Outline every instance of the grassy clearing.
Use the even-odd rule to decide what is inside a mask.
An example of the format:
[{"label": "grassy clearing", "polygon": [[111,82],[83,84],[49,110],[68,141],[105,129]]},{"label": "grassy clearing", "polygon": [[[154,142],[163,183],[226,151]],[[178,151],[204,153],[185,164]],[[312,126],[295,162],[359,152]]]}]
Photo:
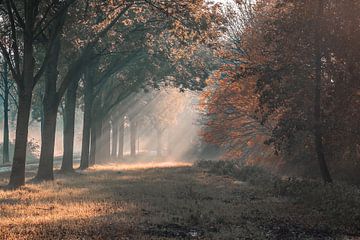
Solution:
[{"label": "grassy clearing", "polygon": [[39,184],[30,184],[17,191],[0,191],[0,239],[196,239],[342,239],[344,235],[355,235],[353,226],[348,232],[341,231],[328,222],[325,215],[320,212],[296,201],[290,196],[275,194],[266,187],[242,181],[233,177],[215,174],[206,169],[168,162],[156,165],[159,168],[152,168],[147,164],[115,164],[97,167],[84,172],[68,175],[57,175],[57,181]]}]

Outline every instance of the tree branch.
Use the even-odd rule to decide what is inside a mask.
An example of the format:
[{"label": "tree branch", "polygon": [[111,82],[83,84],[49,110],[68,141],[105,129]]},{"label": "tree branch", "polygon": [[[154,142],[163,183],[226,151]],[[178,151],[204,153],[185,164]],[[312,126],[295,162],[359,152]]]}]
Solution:
[{"label": "tree branch", "polygon": [[13,65],[11,60],[10,55],[5,46],[0,42],[0,47],[3,54],[9,66],[11,72],[17,84],[21,83],[20,82],[19,75],[17,75],[17,73]]},{"label": "tree branch", "polygon": [[12,9],[13,9],[16,16],[18,22],[21,28],[25,28],[25,23],[23,19],[21,17],[19,13],[13,0],[10,0],[10,4]]},{"label": "tree branch", "polygon": [[[17,42],[16,28],[14,18],[12,11],[10,0],[6,0],[6,5],[10,22],[11,28],[11,32],[12,44],[11,48],[13,49],[14,54],[14,58],[15,64],[14,69],[16,72],[16,76],[20,76],[20,59],[19,48]],[[20,79],[16,80],[19,81],[20,81]]]}]

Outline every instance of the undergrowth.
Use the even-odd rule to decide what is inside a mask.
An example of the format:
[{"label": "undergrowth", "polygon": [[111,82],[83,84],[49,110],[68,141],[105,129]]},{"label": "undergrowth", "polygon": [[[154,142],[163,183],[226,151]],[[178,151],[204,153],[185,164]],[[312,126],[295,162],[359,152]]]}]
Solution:
[{"label": "undergrowth", "polygon": [[321,215],[324,219],[324,223],[329,224],[338,231],[347,232],[360,232],[360,188],[343,182],[337,182],[330,184],[325,184],[319,180],[282,177],[274,174],[259,166],[242,166],[234,161],[200,161],[196,163],[197,167],[208,171],[213,174],[226,175],[233,177],[238,180],[243,181],[255,186],[263,189],[268,192],[273,196],[279,198],[284,198],[296,205],[300,205],[305,209]]}]

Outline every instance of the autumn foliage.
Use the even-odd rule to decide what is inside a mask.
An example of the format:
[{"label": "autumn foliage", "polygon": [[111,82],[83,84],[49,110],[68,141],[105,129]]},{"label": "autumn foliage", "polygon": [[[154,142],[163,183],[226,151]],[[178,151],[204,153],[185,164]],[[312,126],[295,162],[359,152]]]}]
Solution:
[{"label": "autumn foliage", "polygon": [[[222,145],[228,149],[226,158],[249,160],[248,155],[257,155],[257,162],[265,162],[286,172],[304,175],[319,176],[318,153],[323,154],[332,175],[343,179],[359,179],[360,159],[359,119],[360,115],[359,54],[359,32],[358,28],[360,4],[355,1],[297,1],[293,0],[283,1],[257,1],[256,5],[243,1],[237,2],[234,12],[242,13],[246,10],[246,22],[239,28],[234,27],[234,23],[228,21],[228,38],[218,52],[220,67],[209,80],[210,87],[204,94],[202,104],[205,114],[204,138],[208,141]],[[317,66],[320,65],[319,100],[316,99]],[[272,147],[273,153],[278,157],[259,156],[267,148]],[[316,122],[317,104],[319,108],[320,124]],[[321,145],[315,144],[316,136],[320,136]],[[317,55],[321,61],[317,65]]]}]

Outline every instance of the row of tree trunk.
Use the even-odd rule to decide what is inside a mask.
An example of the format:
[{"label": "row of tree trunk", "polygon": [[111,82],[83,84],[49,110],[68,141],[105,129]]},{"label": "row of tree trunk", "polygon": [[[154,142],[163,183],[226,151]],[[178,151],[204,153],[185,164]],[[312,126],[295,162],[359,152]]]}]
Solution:
[{"label": "row of tree trunk", "polygon": [[[111,159],[116,161],[124,158],[124,139],[125,129],[124,114],[121,112],[120,117],[116,111],[112,114],[112,120],[103,113],[103,104],[101,94],[96,95],[94,87],[95,77],[94,68],[90,67],[83,73],[84,93],[84,103],[82,139],[80,163],[80,169],[86,169],[96,163],[100,163]],[[64,123],[64,155],[61,170],[65,172],[73,171],[73,150],[75,126],[75,120],[77,85],[77,81],[68,88],[65,98]],[[130,136],[131,156],[136,156],[136,146],[137,124],[134,118],[130,125]]]}]

